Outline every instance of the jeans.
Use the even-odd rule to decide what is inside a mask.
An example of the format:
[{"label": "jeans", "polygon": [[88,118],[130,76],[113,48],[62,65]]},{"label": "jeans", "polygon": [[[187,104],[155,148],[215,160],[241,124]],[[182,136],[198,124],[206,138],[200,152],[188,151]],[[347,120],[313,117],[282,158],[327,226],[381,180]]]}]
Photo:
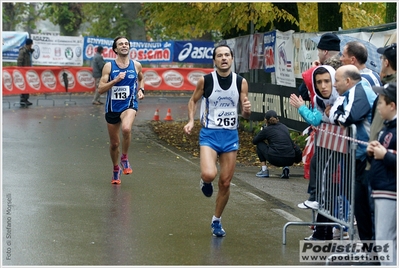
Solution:
[{"label": "jeans", "polygon": [[381,265],[392,265],[396,264],[397,258],[396,252],[397,250],[397,229],[396,225],[397,211],[397,204],[396,200],[384,199],[374,199],[374,204],[375,212],[374,210],[375,220],[375,235],[376,241],[381,240],[393,240],[393,255],[391,261],[391,263],[387,262],[381,261]]}]

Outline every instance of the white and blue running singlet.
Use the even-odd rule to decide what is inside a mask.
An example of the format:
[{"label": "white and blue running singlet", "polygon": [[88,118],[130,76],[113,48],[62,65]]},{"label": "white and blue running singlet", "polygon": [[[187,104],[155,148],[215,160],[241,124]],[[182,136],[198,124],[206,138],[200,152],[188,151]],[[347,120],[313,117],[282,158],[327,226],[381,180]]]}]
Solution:
[{"label": "white and blue running singlet", "polygon": [[138,109],[137,92],[138,79],[138,75],[135,69],[134,63],[131,59],[127,68],[121,68],[117,65],[115,60],[111,62],[111,69],[109,77],[109,81],[111,81],[117,77],[120,72],[126,72],[125,78],[121,81],[115,84],[107,93],[106,103],[105,108],[105,112],[122,112],[129,108]]},{"label": "white and blue running singlet", "polygon": [[230,88],[226,90],[222,89],[219,84],[217,76],[215,71],[212,72],[213,84],[213,89],[211,94],[208,98],[202,97],[202,100],[200,112],[200,120],[202,127],[212,129],[227,129],[232,130],[238,128],[238,116],[239,92],[237,88],[236,81],[237,77],[236,73],[232,73],[232,80]]}]

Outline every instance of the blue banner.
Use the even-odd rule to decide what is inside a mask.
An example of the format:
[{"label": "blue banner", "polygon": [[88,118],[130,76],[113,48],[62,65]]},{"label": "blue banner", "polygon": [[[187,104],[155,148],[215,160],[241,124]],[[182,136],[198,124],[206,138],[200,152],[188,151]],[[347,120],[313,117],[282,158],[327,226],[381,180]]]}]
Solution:
[{"label": "blue banner", "polygon": [[175,44],[173,62],[201,63],[202,64],[212,64],[213,62],[212,56],[214,47],[214,42],[208,41],[175,41],[174,44]]},{"label": "blue banner", "polygon": [[[173,42],[157,42],[135,41],[130,40],[130,51],[129,56],[132,60],[136,60],[143,64],[160,63],[168,63],[172,62],[173,56]],[[83,49],[84,53],[84,60],[91,60],[95,54],[98,46],[103,46],[103,51],[102,55],[106,61],[112,60],[116,58],[116,55],[112,49],[113,39],[109,38],[91,37],[84,37],[84,45]]]},{"label": "blue banner", "polygon": [[26,32],[2,31],[2,61],[7,62],[16,62],[19,53],[19,49],[25,45],[26,40],[28,37],[28,33]]},{"label": "blue banner", "polygon": [[276,31],[271,31],[273,32],[268,32],[264,34],[264,71],[267,72],[275,72],[275,49],[276,35]]}]

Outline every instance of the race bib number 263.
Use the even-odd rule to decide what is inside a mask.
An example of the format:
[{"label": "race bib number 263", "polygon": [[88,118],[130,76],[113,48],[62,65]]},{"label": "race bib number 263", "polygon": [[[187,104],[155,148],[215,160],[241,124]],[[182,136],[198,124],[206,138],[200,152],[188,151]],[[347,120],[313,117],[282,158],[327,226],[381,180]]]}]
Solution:
[{"label": "race bib number 263", "polygon": [[236,110],[235,108],[233,109],[216,109],[214,114],[215,118],[215,122],[217,126],[222,127],[234,127],[236,124]]},{"label": "race bib number 263", "polygon": [[112,100],[124,100],[129,97],[130,93],[129,86],[113,86],[112,89]]}]

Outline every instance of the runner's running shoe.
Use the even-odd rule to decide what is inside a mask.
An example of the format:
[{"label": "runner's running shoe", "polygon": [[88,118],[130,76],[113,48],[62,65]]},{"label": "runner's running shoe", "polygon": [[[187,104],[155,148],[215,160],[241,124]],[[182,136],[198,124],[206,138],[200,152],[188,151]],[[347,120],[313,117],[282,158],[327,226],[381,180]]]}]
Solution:
[{"label": "runner's running shoe", "polygon": [[113,174],[111,182],[113,184],[121,184],[120,176],[122,172],[122,170],[120,169],[117,171],[113,171]]},{"label": "runner's running shoe", "polygon": [[212,183],[205,183],[201,178],[200,183],[200,187],[203,193],[206,197],[211,197],[213,193],[213,187]]},{"label": "runner's running shoe", "polygon": [[222,227],[221,222],[219,221],[213,221],[211,225],[212,232],[213,236],[220,237],[224,237],[226,234],[223,228]]},{"label": "runner's running shoe", "polygon": [[124,159],[126,160],[121,160],[120,162],[121,168],[122,166],[123,174],[126,175],[130,174],[132,173],[132,169],[128,160],[129,159]]}]

